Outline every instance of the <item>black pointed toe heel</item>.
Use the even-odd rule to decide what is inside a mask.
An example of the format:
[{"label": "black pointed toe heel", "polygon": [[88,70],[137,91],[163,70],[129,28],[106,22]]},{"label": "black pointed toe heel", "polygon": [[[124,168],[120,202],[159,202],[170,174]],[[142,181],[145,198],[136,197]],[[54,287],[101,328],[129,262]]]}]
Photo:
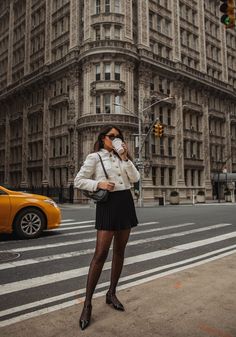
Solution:
[{"label": "black pointed toe heel", "polygon": [[92,309],[92,305],[85,305],[82,311],[80,318],[80,326],[81,330],[84,330],[89,326],[90,322]]},{"label": "black pointed toe heel", "polygon": [[121,311],[125,311],[124,307],[121,302],[117,299],[116,295],[114,294],[107,293],[106,296],[106,303],[108,304],[112,304],[113,307],[117,310]]}]

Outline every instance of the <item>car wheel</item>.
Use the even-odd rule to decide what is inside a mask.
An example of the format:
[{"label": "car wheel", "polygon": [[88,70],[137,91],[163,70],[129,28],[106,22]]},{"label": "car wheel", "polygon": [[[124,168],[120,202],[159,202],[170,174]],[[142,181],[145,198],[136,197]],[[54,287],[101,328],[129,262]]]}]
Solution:
[{"label": "car wheel", "polygon": [[40,210],[32,208],[29,208],[22,210],[17,216],[14,223],[14,230],[17,236],[23,239],[27,239],[36,238],[40,235],[46,224],[45,222],[45,218],[43,214]]}]

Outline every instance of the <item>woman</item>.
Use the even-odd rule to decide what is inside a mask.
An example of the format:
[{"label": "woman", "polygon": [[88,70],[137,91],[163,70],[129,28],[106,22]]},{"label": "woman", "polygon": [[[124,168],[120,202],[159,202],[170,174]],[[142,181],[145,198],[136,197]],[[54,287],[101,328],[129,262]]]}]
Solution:
[{"label": "woman", "polygon": [[[104,128],[100,133],[94,147],[95,152],[88,155],[83,165],[77,175],[74,181],[75,187],[90,191],[95,191],[98,189],[102,189],[110,191],[109,196],[107,201],[103,203],[97,203],[95,228],[97,229],[97,239],[95,252],[90,265],[87,281],[86,294],[83,310],[80,319],[80,326],[83,331],[89,325],[91,316],[92,307],[91,303],[93,294],[109,251],[110,246],[113,238],[113,255],[112,262],[110,286],[106,296],[106,303],[111,304],[117,310],[124,311],[124,307],[120,301],[116,298],[116,287],[123,267],[125,247],[129,238],[131,228],[138,225],[132,194],[130,190],[131,184],[138,181],[140,176],[137,170],[131,160],[121,131],[117,126],[109,125]],[[124,151],[122,154],[118,154],[113,148],[112,141],[117,138],[121,138]],[[98,154],[100,155],[108,175],[108,179],[106,179]]]}]

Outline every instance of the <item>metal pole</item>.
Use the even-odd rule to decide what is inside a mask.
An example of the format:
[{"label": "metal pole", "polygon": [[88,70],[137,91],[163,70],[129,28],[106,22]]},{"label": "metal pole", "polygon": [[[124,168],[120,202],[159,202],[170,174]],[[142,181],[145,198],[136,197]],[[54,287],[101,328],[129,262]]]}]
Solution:
[{"label": "metal pole", "polygon": [[140,173],[139,190],[139,206],[142,207],[143,207],[143,191],[142,187],[143,171],[142,153],[141,144],[142,146],[142,115],[141,117],[142,112],[140,108],[139,110],[138,117],[138,159],[140,167]]},{"label": "metal pole", "polygon": [[[139,206],[142,207],[143,207],[143,187],[142,189],[143,172],[144,166],[143,168],[142,148],[143,144],[142,143],[142,124],[143,112],[147,110],[151,107],[163,101],[174,98],[170,96],[156,101],[147,107],[143,109],[141,109],[141,105],[139,101],[138,118],[138,163],[140,175],[139,186]],[[133,114],[129,109],[124,106],[120,104],[114,103],[115,106],[119,106],[122,107]],[[150,129],[149,132],[151,129],[150,127]]]}]

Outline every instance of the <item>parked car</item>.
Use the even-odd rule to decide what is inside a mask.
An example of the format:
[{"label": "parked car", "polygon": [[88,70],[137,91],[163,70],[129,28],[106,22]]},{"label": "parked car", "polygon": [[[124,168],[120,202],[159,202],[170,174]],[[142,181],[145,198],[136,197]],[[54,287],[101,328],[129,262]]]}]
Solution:
[{"label": "parked car", "polygon": [[61,218],[61,211],[55,202],[51,199],[45,196],[10,190],[0,185],[0,233],[15,233],[20,238],[28,239],[37,238],[41,234],[43,230],[56,228],[60,226]]}]

